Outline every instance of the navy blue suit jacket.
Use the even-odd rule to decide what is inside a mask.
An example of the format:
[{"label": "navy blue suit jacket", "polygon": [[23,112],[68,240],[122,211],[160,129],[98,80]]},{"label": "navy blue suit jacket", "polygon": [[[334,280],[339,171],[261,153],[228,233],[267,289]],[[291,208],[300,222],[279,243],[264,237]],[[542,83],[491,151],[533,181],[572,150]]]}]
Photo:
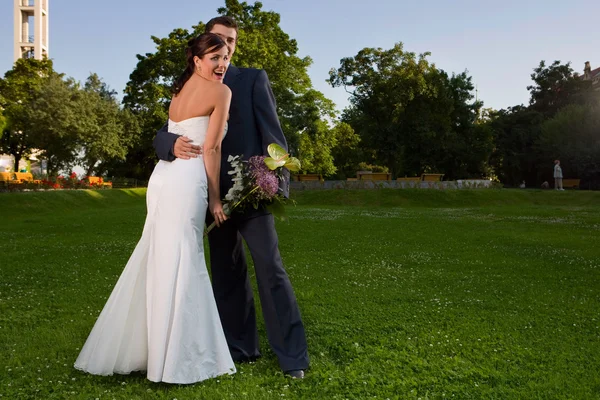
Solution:
[{"label": "navy blue suit jacket", "polygon": [[[226,73],[224,83],[232,90],[232,96],[227,134],[222,143],[222,157],[220,179],[221,199],[233,185],[228,171],[232,168],[227,160],[229,155],[242,155],[245,160],[255,155],[268,155],[267,146],[272,143],[276,143],[288,150],[287,142],[283,133],[277,116],[275,99],[265,70],[249,68],[240,68],[230,65]],[[176,158],[173,153],[174,144],[179,135],[168,132],[166,123],[157,133],[153,143],[157,155],[161,160],[172,161]],[[284,168],[284,177],[280,181],[280,193],[287,197],[289,196],[289,172]]]}]

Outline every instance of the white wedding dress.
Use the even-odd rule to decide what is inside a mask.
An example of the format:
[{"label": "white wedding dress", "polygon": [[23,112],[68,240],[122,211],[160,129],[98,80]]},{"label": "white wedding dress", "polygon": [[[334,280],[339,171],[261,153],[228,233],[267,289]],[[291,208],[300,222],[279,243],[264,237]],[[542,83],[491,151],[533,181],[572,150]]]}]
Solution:
[{"label": "white wedding dress", "polygon": [[[147,371],[147,378],[152,381],[185,384],[197,382],[224,374],[233,374],[235,369],[221,325],[204,257],[203,237],[208,188],[203,158],[199,157],[190,160],[158,161],[150,179],[147,192],[147,215],[142,235],[75,363],[75,368],[97,375],[127,374],[133,371]],[[187,119],[178,123],[169,120],[169,132],[188,136],[199,146],[204,142],[209,120],[208,116]]]}]

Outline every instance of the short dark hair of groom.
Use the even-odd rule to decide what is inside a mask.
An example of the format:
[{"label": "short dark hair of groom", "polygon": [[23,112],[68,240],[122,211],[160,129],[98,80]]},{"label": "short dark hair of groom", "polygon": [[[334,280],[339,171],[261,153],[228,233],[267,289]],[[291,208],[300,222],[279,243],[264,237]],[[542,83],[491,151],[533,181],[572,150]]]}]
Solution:
[{"label": "short dark hair of groom", "polygon": [[236,22],[232,17],[226,16],[217,16],[219,17],[212,18],[205,26],[205,33],[210,33],[215,25],[221,25],[226,26],[226,27],[235,29],[237,35],[238,31],[238,26]]}]

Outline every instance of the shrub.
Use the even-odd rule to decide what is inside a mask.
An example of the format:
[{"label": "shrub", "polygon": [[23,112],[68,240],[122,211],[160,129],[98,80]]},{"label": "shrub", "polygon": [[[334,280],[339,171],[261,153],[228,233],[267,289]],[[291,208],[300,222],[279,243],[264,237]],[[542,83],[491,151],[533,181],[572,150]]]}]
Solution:
[{"label": "shrub", "polygon": [[367,171],[385,173],[389,173],[389,168],[384,166],[374,165],[368,164],[365,162],[361,162],[358,166],[360,171]]}]

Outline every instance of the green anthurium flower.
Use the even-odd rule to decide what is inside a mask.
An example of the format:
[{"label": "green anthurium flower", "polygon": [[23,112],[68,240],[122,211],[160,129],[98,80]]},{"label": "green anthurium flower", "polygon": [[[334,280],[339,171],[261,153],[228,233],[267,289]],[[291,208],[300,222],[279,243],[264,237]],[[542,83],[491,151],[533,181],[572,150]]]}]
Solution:
[{"label": "green anthurium flower", "polygon": [[271,157],[276,160],[279,161],[286,159],[290,155],[281,146],[275,143],[273,143],[268,146],[267,150],[270,156]]},{"label": "green anthurium flower", "polygon": [[298,172],[301,168],[301,165],[300,160],[294,157],[290,157],[283,166],[287,168],[287,169],[294,172]]},{"label": "green anthurium flower", "polygon": [[290,157],[288,153],[280,145],[273,143],[268,146],[267,150],[270,156],[270,157],[265,158],[265,162],[269,169],[274,170],[280,167],[285,167],[292,171],[300,171],[300,161],[294,157]]},{"label": "green anthurium flower", "polygon": [[285,160],[278,161],[270,157],[266,157],[264,161],[267,166],[270,170],[274,170],[285,165]]}]

